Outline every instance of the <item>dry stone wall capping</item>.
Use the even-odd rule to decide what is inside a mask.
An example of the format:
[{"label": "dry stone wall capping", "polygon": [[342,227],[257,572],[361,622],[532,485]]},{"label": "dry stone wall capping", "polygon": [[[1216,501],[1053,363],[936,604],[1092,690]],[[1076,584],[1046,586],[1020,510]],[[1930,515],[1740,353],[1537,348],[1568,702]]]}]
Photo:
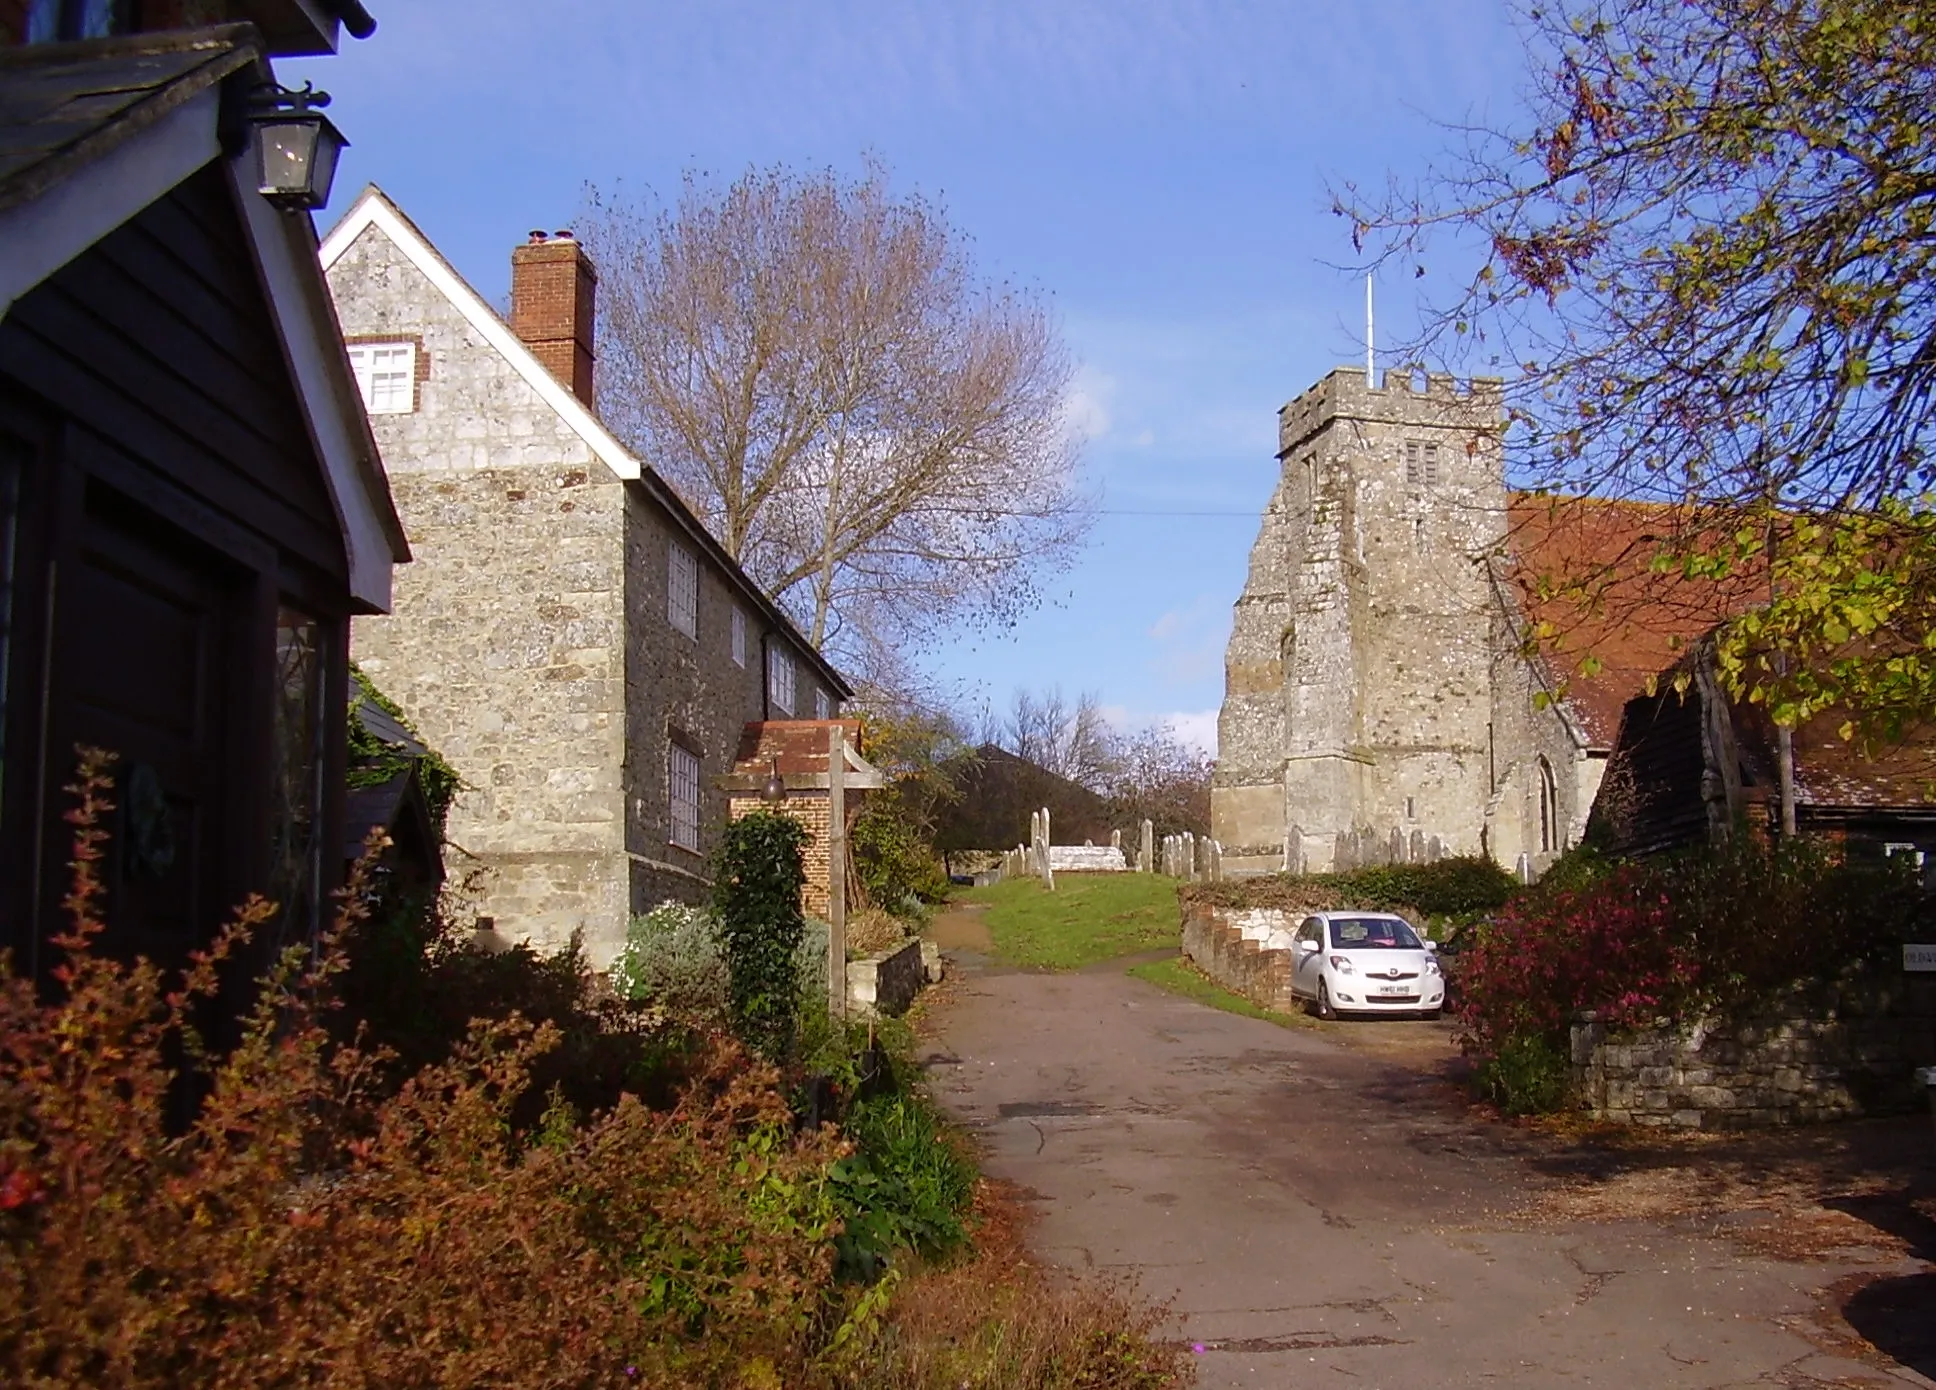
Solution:
[{"label": "dry stone wall capping", "polygon": [[1915,1068],[1936,1062],[1936,980],[1887,982],[1847,996],[1834,1004],[1811,1007],[1792,1000],[1744,1023],[1715,1021],[1614,1033],[1588,1014],[1572,1027],[1572,1077],[1579,1104],[1597,1117],[1639,1125],[1703,1129],[1759,1128],[1913,1111],[1926,1104]]}]

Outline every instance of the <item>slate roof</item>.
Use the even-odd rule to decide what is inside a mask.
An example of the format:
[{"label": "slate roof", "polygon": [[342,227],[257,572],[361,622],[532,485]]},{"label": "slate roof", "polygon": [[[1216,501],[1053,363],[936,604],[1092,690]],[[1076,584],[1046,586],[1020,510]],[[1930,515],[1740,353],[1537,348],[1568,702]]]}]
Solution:
[{"label": "slate roof", "polygon": [[196,30],[147,33],[61,44],[21,45],[0,50],[0,209],[31,199],[107,153],[206,90],[263,58],[259,36],[251,25],[234,24]]},{"label": "slate roof", "polygon": [[[1721,581],[1652,573],[1651,565],[1677,512],[1659,505],[1596,498],[1519,496],[1509,500],[1506,585],[1537,638],[1549,687],[1558,694],[1592,749],[1612,748],[1627,701],[1644,692],[1648,678],[1675,665],[1699,637],[1765,598],[1765,573],[1750,572]],[[1588,654],[1600,665],[1591,675],[1580,669]],[[1550,582],[1556,575],[1567,581],[1564,592],[1553,592]]]}]

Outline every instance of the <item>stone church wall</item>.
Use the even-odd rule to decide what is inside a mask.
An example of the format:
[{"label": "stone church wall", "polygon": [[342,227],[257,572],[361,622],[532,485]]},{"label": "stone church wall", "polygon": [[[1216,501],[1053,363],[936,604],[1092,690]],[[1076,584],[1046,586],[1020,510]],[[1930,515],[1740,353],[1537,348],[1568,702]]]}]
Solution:
[{"label": "stone church wall", "polygon": [[1233,872],[1276,869],[1288,853],[1314,871],[1334,866],[1341,843],[1436,837],[1447,853],[1479,852],[1492,797],[1494,604],[1486,563],[1505,537],[1505,496],[1497,448],[1501,405],[1496,382],[1460,388],[1449,377],[1388,373],[1381,388],[1368,389],[1362,373],[1339,369],[1285,407],[1280,416],[1280,481],[1253,549],[1248,582],[1233,617],[1213,800],[1213,833],[1228,846]]}]

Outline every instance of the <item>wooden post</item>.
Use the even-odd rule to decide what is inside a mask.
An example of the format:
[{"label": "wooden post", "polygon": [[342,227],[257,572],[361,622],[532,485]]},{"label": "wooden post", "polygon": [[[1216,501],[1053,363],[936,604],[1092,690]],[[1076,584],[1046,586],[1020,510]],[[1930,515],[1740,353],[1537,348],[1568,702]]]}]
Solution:
[{"label": "wooden post", "polygon": [[844,726],[836,722],[830,730],[828,780],[829,917],[828,966],[829,1007],[835,1019],[845,1019],[847,1007],[845,918],[846,912],[845,745]]}]

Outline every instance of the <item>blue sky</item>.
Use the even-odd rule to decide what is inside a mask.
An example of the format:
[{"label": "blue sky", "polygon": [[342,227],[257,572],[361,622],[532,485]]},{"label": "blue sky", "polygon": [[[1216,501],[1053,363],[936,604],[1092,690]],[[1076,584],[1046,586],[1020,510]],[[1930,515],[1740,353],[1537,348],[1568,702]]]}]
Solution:
[{"label": "blue sky", "polygon": [[[729,177],[755,163],[856,168],[868,152],[885,162],[898,186],[940,198],[986,272],[1050,294],[1081,367],[1077,411],[1090,430],[1084,464],[1106,508],[1082,561],[1050,588],[1052,601],[1010,633],[936,649],[927,663],[936,675],[1003,705],[1017,685],[1093,691],[1129,722],[1169,716],[1185,734],[1213,738],[1227,628],[1261,510],[1275,481],[1275,409],[1333,365],[1362,361],[1362,285],[1350,272],[1349,228],[1328,212],[1327,182],[1414,177],[1448,141],[1436,122],[1509,117],[1526,57],[1500,0],[1391,0],[1375,5],[1117,0],[875,0],[646,2],[639,0],[371,0],[379,31],[335,58],[282,66],[284,81],[312,77],[335,96],[332,114],[351,140],[325,226],[367,180],[381,183],[489,300],[506,293],[509,250],[529,228],[569,226],[587,183],[672,195],[687,168]],[[1380,285],[1380,340],[1402,334],[1412,321],[1412,285]]]}]

